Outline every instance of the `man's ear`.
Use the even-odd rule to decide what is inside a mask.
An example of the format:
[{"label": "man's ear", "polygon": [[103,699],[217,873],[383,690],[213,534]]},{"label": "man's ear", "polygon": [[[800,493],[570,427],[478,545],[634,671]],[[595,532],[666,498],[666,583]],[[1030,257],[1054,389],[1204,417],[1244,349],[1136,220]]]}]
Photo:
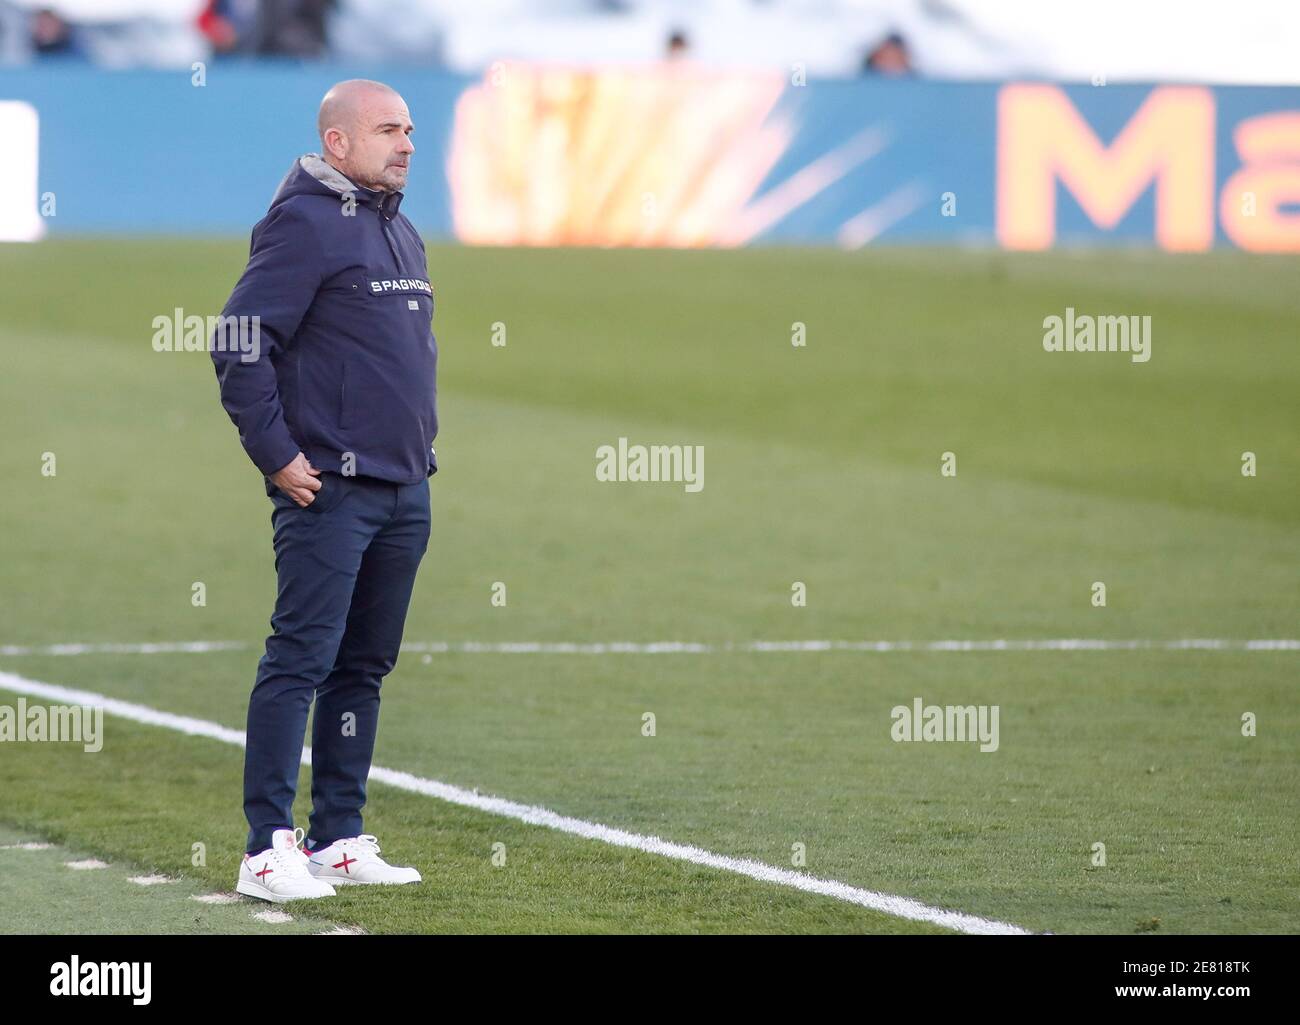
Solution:
[{"label": "man's ear", "polygon": [[330,128],[326,132],[323,140],[327,154],[341,160],[346,158],[349,147],[349,143],[345,134],[339,128]]}]

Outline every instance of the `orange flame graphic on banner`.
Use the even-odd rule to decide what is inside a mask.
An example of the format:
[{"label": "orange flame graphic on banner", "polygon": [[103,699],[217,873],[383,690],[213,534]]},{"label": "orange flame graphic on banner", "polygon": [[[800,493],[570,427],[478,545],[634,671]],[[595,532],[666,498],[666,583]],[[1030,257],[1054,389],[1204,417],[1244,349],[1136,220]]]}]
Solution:
[{"label": "orange flame graphic on banner", "polygon": [[769,116],[786,86],[781,74],[704,71],[680,65],[627,69],[576,69],[507,64],[493,67],[482,84],[468,88],[457,102],[448,168],[455,233],[462,241],[477,244],[659,246],[692,247],[741,245],[761,227],[746,206],[792,140],[793,127]]}]

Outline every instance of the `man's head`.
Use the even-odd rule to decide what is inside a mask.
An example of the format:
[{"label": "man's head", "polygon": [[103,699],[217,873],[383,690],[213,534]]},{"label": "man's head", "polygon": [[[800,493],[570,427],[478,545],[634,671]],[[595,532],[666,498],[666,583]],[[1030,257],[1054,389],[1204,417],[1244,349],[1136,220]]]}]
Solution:
[{"label": "man's head", "polygon": [[357,184],[376,191],[391,192],[400,190],[406,185],[410,157],[415,148],[408,137],[413,128],[405,102],[399,94],[382,83],[361,79],[339,82],[329,90],[322,101],[318,116],[318,130],[321,140],[323,158]]}]

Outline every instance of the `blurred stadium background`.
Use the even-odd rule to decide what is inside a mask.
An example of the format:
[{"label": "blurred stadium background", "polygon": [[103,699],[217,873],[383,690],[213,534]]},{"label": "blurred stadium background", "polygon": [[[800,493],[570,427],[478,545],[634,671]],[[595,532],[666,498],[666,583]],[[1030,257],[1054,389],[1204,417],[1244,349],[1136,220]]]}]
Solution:
[{"label": "blurred stadium background", "polygon": [[[428,240],[440,359],[435,531],[406,630],[409,650],[387,684],[376,764],[575,817],[1031,930],[1062,932],[1294,932],[1300,916],[1296,853],[1300,459],[1300,88],[1300,7],[1256,0],[1233,3],[517,0],[0,0],[0,250],[1,698],[34,700],[62,686],[240,730],[274,591],[267,498],[221,408],[207,355],[153,351],[154,317],[217,313],[247,259],[247,237],[294,158],[316,148],[315,106],[337,79],[377,77],[404,93],[417,128],[405,211]],[[344,894],[294,926],[384,931],[913,932],[944,924],[529,825],[476,807],[376,785],[366,824],[431,883],[416,893]],[[84,888],[49,859],[75,851],[200,892],[232,889],[243,834],[238,747],[110,715],[104,748],[0,743],[0,929],[11,931],[272,931],[275,927],[113,880],[88,912]],[[706,447],[704,490],[600,485],[592,452],[623,438]],[[891,708],[915,699],[1002,708],[1000,749],[891,742]],[[1152,317],[1152,359],[1043,352],[1044,318],[1065,312]]]}]

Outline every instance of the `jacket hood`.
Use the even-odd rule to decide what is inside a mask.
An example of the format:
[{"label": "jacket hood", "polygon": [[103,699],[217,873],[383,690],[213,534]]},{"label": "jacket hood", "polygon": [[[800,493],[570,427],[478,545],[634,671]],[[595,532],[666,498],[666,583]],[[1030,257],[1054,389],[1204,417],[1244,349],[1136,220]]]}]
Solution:
[{"label": "jacket hood", "polygon": [[342,202],[349,195],[353,196],[356,202],[382,210],[391,217],[397,212],[403,197],[402,192],[384,193],[354,184],[351,180],[316,153],[308,153],[297,159],[279,185],[271,203],[274,207],[297,195],[309,194],[335,196]]}]

